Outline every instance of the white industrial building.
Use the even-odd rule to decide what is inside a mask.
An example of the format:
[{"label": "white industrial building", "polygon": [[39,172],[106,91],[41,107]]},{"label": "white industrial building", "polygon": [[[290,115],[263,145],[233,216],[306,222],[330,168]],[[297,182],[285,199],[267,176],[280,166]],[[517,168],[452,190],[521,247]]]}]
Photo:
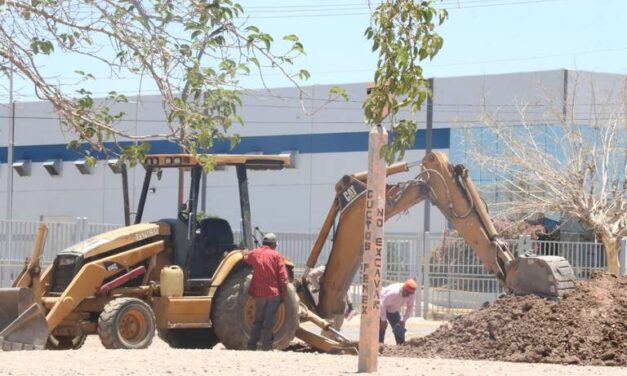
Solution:
[{"label": "white industrial building", "polygon": [[[367,159],[367,133],[361,104],[366,94],[366,82],[342,85],[349,93],[350,101],[326,104],[329,86],[306,86],[307,97],[302,103],[308,112],[303,111],[297,90],[293,88],[262,90],[245,95],[240,113],[246,124],[232,129],[243,138],[233,153],[272,153],[294,152],[296,168],[279,171],[249,172],[249,179],[253,225],[265,230],[296,233],[317,233],[333,198],[335,184],[343,175],[365,170]],[[113,172],[104,160],[88,172],[80,166],[80,155],[65,146],[72,136],[64,133],[58,117],[47,102],[15,103],[13,165],[8,167],[11,119],[10,105],[0,105],[0,217],[23,220],[73,221],[75,217],[87,217],[91,223],[123,224],[123,205],[120,175]],[[538,124],[546,124],[545,112],[550,106],[563,103],[565,97],[577,91],[574,108],[586,113],[591,104],[624,87],[626,77],[621,75],[556,70],[539,72],[434,79],[433,128],[432,149],[448,152],[453,163],[465,163],[462,127],[480,127],[479,117],[484,110],[498,111],[501,119],[514,125],[519,121],[516,105],[529,104]],[[207,174],[205,212],[227,218],[235,229],[239,220],[238,188],[234,168]],[[152,133],[166,125],[158,96],[145,96],[138,100],[131,98],[122,110],[129,114],[121,125],[135,134]],[[164,173],[162,180],[152,179],[144,220],[153,220],[176,216],[177,175]],[[387,223],[386,231],[409,233],[423,231],[423,205],[419,205]],[[425,153],[427,113],[425,105],[423,111],[415,116],[420,125],[415,147],[406,154],[407,161],[418,161]],[[129,169],[130,202],[137,203],[145,169],[140,166]],[[153,141],[151,152],[176,152],[178,146],[166,141]],[[441,231],[446,224],[437,210],[431,210],[431,231]],[[476,181],[485,180],[480,171],[471,171]],[[415,172],[392,177],[396,180],[414,177]],[[229,152],[228,147],[216,147],[215,152]],[[14,175],[11,188],[9,175],[12,170]]]}]

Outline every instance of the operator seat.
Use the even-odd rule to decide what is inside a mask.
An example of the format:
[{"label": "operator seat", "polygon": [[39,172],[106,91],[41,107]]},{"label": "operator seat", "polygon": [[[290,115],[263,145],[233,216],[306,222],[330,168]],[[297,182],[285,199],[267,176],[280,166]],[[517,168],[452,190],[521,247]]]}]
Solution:
[{"label": "operator seat", "polygon": [[234,238],[232,230],[229,223],[225,219],[219,218],[206,218],[198,222],[198,230],[196,236],[194,250],[192,257],[190,273],[190,278],[194,279],[199,278],[211,278],[218,266],[224,254],[235,249]]}]

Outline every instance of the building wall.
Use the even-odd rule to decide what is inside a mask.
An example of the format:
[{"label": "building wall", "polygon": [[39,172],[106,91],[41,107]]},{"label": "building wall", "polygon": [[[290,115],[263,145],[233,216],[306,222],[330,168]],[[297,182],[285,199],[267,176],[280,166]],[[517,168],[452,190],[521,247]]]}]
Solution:
[{"label": "building wall", "polygon": [[[308,99],[301,101],[299,92],[293,88],[245,93],[241,113],[245,125],[236,125],[230,130],[242,135],[242,141],[233,152],[241,153],[297,151],[296,168],[282,171],[262,172],[249,171],[253,225],[265,230],[312,233],[319,229],[334,196],[334,185],[343,175],[365,170],[367,159],[367,130],[364,126],[362,104],[365,95],[366,83],[345,85],[350,101],[327,103],[329,86],[313,86],[302,89]],[[93,168],[92,175],[82,175],[73,164],[79,155],[65,148],[72,136],[61,129],[59,120],[47,103],[19,103],[16,107],[14,160],[32,160],[31,176],[23,177],[14,174],[13,218],[28,220],[47,218],[66,219],[76,217],[88,217],[92,222],[123,223],[121,176],[113,173],[103,161]],[[435,79],[434,120],[434,149],[449,153],[454,163],[464,162],[464,150],[469,147],[459,135],[463,128],[477,126],[482,115],[487,110],[514,124],[517,120],[516,105],[527,103],[533,106],[538,121],[544,119],[541,114],[551,103],[562,101],[564,90],[564,70],[542,72]],[[239,223],[238,191],[234,168],[210,173],[207,178],[206,213],[226,217],[235,229]],[[131,134],[160,134],[167,131],[158,96],[136,98],[119,108],[129,114],[121,126]],[[164,173],[162,181],[153,180],[144,219],[149,220],[175,216],[177,179],[174,173]],[[0,105],[0,217],[7,217],[7,153],[9,121],[8,105]],[[387,230],[397,232],[420,232],[423,228],[423,205],[417,205],[406,214],[388,222]],[[422,112],[413,115],[420,125],[416,146],[406,154],[406,161],[419,161],[424,154],[426,113]],[[136,204],[144,174],[142,166],[129,169],[131,202]],[[60,176],[50,176],[42,166],[43,161],[56,158],[63,159]],[[152,152],[176,152],[176,145],[167,141],[153,142]],[[436,210],[432,210],[431,231],[441,231],[445,225],[443,217]],[[602,76],[603,88],[607,89],[616,76]],[[415,172],[392,177],[392,182],[413,177]],[[228,147],[219,144],[214,152],[229,152]],[[597,81],[596,75],[585,73],[586,81]]]}]

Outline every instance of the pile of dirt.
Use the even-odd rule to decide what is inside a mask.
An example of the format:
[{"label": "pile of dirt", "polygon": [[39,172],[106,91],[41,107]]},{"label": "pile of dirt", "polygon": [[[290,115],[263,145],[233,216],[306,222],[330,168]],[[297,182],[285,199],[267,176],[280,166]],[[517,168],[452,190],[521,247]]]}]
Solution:
[{"label": "pile of dirt", "polygon": [[499,360],[503,361],[622,366],[627,366],[627,278],[600,273],[594,275],[588,280],[580,281],[576,290],[559,301],[551,301],[535,296],[503,296],[492,305],[453,320],[426,337],[410,339],[405,346],[385,346],[382,355],[395,356]]}]

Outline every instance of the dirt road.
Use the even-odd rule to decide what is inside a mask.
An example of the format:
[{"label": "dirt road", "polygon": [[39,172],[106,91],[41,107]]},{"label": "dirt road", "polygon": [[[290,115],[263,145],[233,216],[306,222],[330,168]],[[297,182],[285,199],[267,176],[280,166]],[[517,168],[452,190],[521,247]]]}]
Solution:
[{"label": "dirt road", "polygon": [[[230,351],[222,349],[206,350],[175,350],[158,340],[147,350],[106,350],[101,347],[97,337],[91,337],[82,349],[75,351],[0,352],[0,375],[9,376],[36,375],[138,375],[164,376],[179,375],[189,376],[213,374],[217,372],[223,375],[292,375],[296,376],[315,375],[345,375],[354,374],[357,369],[357,358],[353,356],[337,356],[311,353],[261,352]],[[613,367],[593,367],[458,360],[380,357],[379,362],[379,375],[430,375],[488,375],[492,374],[511,375],[579,375],[584,376],[627,375],[627,368]]]},{"label": "dirt road", "polygon": [[[222,375],[281,375],[302,376],[349,375],[357,372],[357,357],[308,353],[278,352],[264,353],[260,352],[230,351],[220,348],[209,350],[174,350],[156,337],[151,348],[144,350],[103,350],[97,336],[91,336],[81,350],[72,351],[0,352],[0,375],[20,376],[25,375],[103,375],[142,375],[159,376],[182,375],[189,376],[214,374],[218,372]],[[447,335],[441,351],[431,352],[411,352],[389,345],[386,352],[388,356],[379,358],[379,375],[411,376],[464,375],[474,376],[483,375],[569,375],[582,376],[627,375],[627,367],[607,367],[534,363],[521,363],[480,360],[462,360],[421,358],[417,356],[445,356],[454,349],[477,347],[495,354],[495,348],[482,342],[473,343],[467,338],[455,341],[465,331],[460,328],[451,336]],[[408,337],[424,337],[435,331],[440,323],[413,319],[408,322]],[[356,318],[344,325],[342,332],[351,338],[358,338],[360,321]],[[617,304],[610,305],[612,314],[596,315],[612,325],[623,322],[611,321],[615,311],[621,313],[625,306],[622,300]],[[536,302],[534,306],[545,319],[549,312],[561,313],[562,309],[551,310],[553,303]],[[572,309],[569,302],[590,302],[575,295],[564,302],[564,311],[586,311]],[[623,290],[604,287],[593,296],[598,297],[606,296],[609,291],[625,292]],[[561,323],[570,328],[576,326],[568,318],[560,316],[560,320],[552,323]],[[439,338],[450,331],[446,326],[427,338]],[[605,300],[594,298],[593,303],[585,304],[598,309]],[[487,325],[490,320],[480,318],[473,321],[479,325]],[[393,344],[392,333],[388,333],[386,340],[387,345]],[[509,321],[502,327],[511,329],[515,326]],[[502,360],[504,351],[500,349],[499,356],[489,355]],[[584,321],[584,326],[594,322],[591,317]],[[585,287],[582,292],[588,293],[597,290]],[[483,310],[479,315],[490,314],[491,310]],[[515,313],[513,307],[506,307],[506,311]],[[624,320],[625,315],[619,315],[620,320]],[[543,311],[546,303],[549,311]],[[405,358],[393,357],[402,354]],[[449,356],[460,356],[452,352]],[[463,325],[465,329],[473,325]],[[617,330],[609,333],[622,333]],[[594,328],[600,325],[588,325]],[[562,343],[554,339],[553,343]]]}]

